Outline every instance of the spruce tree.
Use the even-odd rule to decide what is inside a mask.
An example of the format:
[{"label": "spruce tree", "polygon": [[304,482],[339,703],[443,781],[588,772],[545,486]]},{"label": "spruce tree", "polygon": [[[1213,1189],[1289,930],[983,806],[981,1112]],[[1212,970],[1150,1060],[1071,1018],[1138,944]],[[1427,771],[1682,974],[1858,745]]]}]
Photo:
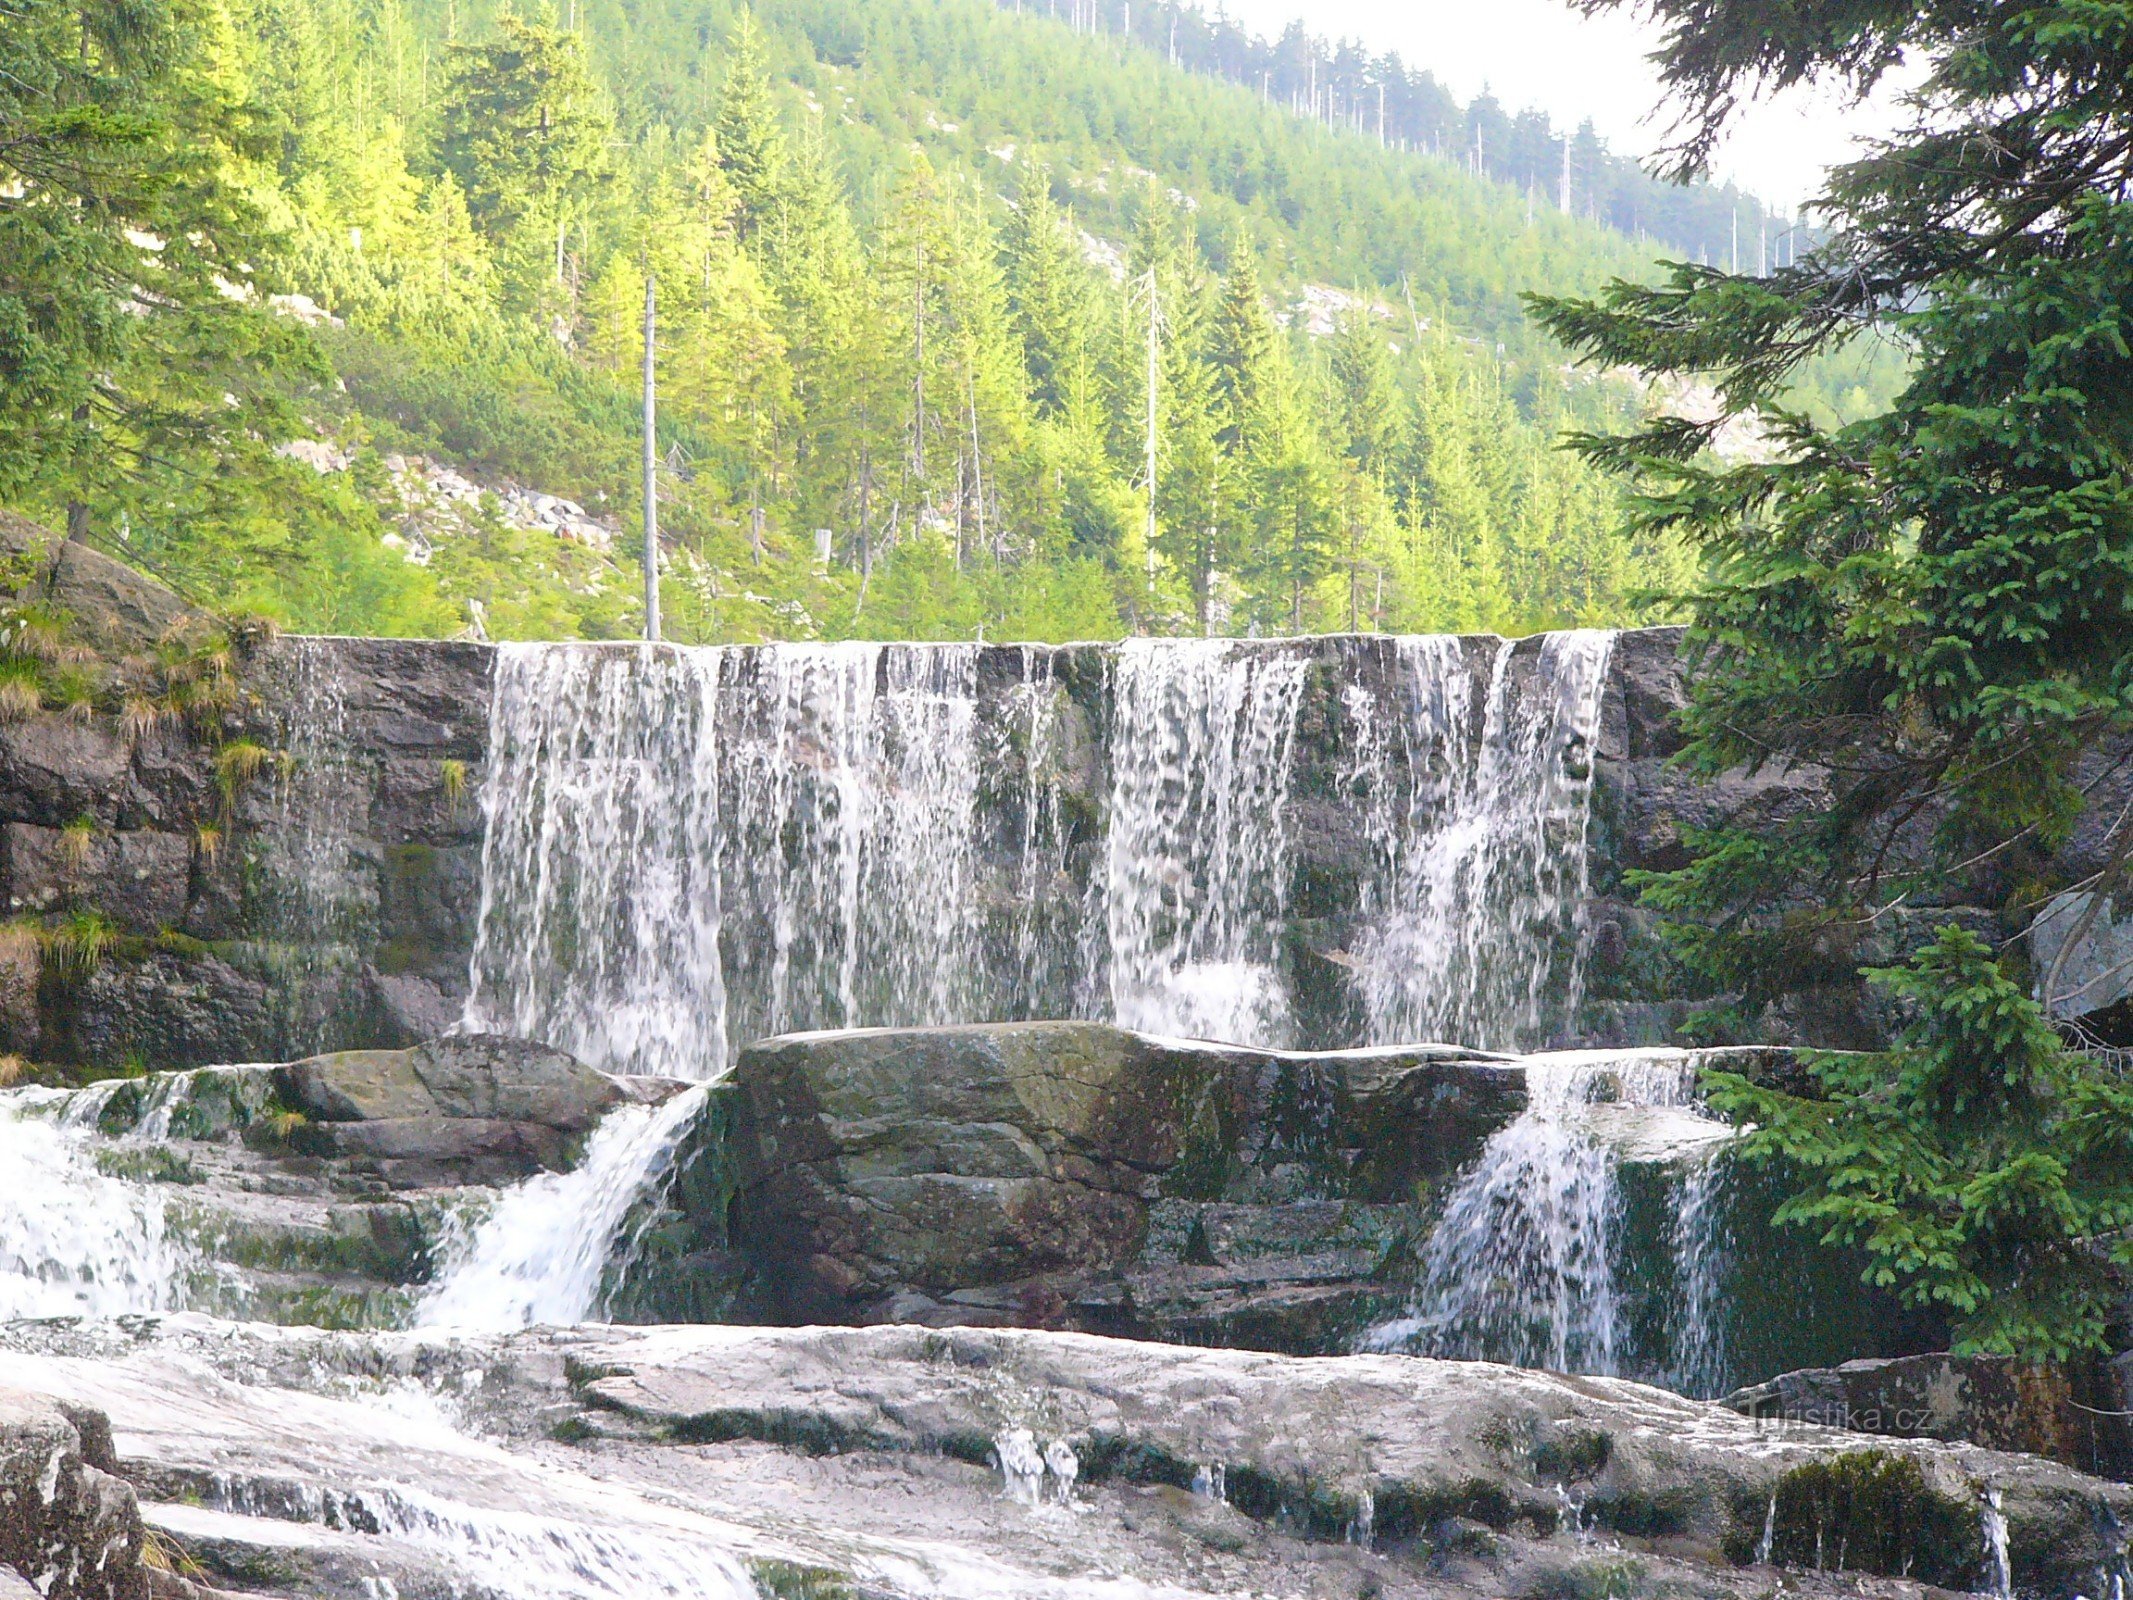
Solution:
[{"label": "spruce tree", "polygon": [[0,501],[64,511],[71,535],[85,536],[107,521],[101,510],[161,463],[185,462],[187,473],[214,472],[216,461],[252,462],[296,424],[285,380],[324,369],[299,329],[264,313],[281,252],[255,201],[271,175],[271,149],[249,135],[259,109],[236,97],[232,62],[217,53],[229,30],[215,0],[180,0],[150,8],[108,0],[24,0],[10,7],[0,85]]},{"label": "spruce tree", "polygon": [[1089,339],[1090,296],[1087,270],[1074,237],[1071,214],[1061,212],[1052,198],[1050,169],[1039,160],[1023,167],[1016,206],[1006,232],[1007,282],[1010,309],[1023,349],[1032,398],[1043,414],[1056,417],[1064,410],[1070,368]]},{"label": "spruce tree", "polygon": [[437,149],[439,164],[457,180],[474,220],[490,239],[505,242],[531,226],[541,246],[569,219],[570,207],[608,175],[611,124],[585,64],[578,38],[506,13],[498,16],[494,40],[450,47]]},{"label": "spruce tree", "polygon": [[785,151],[760,29],[751,11],[743,7],[728,38],[729,58],[713,126],[720,161],[737,201],[737,225],[743,239],[752,239],[772,221],[784,192]]},{"label": "spruce tree", "polygon": [[[1700,171],[1744,96],[1817,78],[1863,95],[1905,58],[1925,72],[1903,128],[1833,175],[1816,208],[1826,241],[1762,277],[1679,263],[1657,284],[1617,282],[1596,298],[1537,300],[1542,322],[1595,363],[1708,380],[1723,401],[1715,417],[1660,416],[1630,434],[1581,438],[1586,455],[1637,480],[1640,532],[1688,536],[1715,576],[1694,598],[1700,659],[1686,760],[1704,771],[1815,768],[1827,777],[1829,805],[1719,828],[1691,866],[1651,886],[1691,961],[1730,1004],[1729,1026],[1753,1028],[1779,992],[1845,980],[1866,960],[1887,968],[1941,904],[1987,902],[2017,934],[2052,891],[2084,887],[2102,904],[2124,890],[2133,818],[2113,807],[2077,884],[2055,854],[2084,810],[2087,762],[2133,733],[2133,205],[2133,36],[2120,5],[1814,0],[1778,9],[1744,0],[1656,0],[1662,75],[1685,113],[1677,169]],[[2089,1266],[2126,1257],[2114,1182],[2070,1167],[2057,1114],[2009,1118],[1962,1196],[1856,1178],[1851,1165],[1813,1165],[1798,1217],[1847,1225],[1839,1189],[1851,1187],[1932,1248],[1884,1252],[1881,1270],[1954,1309],[1966,1345],[2049,1357],[2096,1344],[2111,1286]],[[1879,1069],[1905,1111],[1896,1124],[1835,1065],[1820,1069],[1829,1134],[1883,1163],[1891,1140],[1944,1150],[1967,1138],[1968,1100],[1904,1091],[1910,1082],[2055,1080],[2061,1107],[2090,1104],[2122,1130],[2133,1107],[2098,1065],[2066,1059],[2039,1020],[2018,947],[1996,956],[1945,930],[1895,980],[1915,1024]],[[1819,422],[1788,390],[1803,362],[1873,334],[1894,339],[1910,357],[1909,381],[1887,409],[1843,426]],[[1993,1266],[2002,1238],[1976,1212],[2031,1207],[2018,1283]],[[1713,458],[1706,446],[1734,418],[1752,419],[1771,447],[1751,460]]]},{"label": "spruce tree", "polygon": [[1210,321],[1209,353],[1222,420],[1218,436],[1225,450],[1236,452],[1242,444],[1251,410],[1261,395],[1274,341],[1274,329],[1266,307],[1250,238],[1240,234],[1231,245],[1231,267],[1223,281],[1221,296]]}]

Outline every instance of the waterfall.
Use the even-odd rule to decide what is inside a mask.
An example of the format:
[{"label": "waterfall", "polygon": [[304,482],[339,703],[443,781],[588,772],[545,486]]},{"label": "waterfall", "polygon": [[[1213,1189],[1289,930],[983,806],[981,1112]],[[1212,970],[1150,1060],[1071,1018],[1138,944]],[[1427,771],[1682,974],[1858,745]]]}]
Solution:
[{"label": "waterfall", "polygon": [[98,1170],[91,1135],[60,1124],[56,1115],[66,1099],[48,1091],[20,1090],[0,1096],[0,1321],[63,1316],[114,1316],[177,1309],[181,1294],[186,1254],[167,1234],[163,1201],[150,1185],[130,1183]]},{"label": "waterfall", "polygon": [[[1527,1109],[1495,1134],[1450,1191],[1423,1253],[1413,1308],[1366,1335],[1362,1346],[1609,1375],[1622,1373],[1628,1355],[1616,1269],[1619,1156],[1605,1122],[1613,1107],[1690,1113],[1696,1089],[1696,1056],[1676,1049],[1634,1052],[1569,1052],[1526,1059]],[[1724,1125],[1696,1118],[1688,1129],[1668,1130],[1675,1143],[1715,1144],[1728,1134]],[[1699,1360],[1717,1360],[1708,1330]]]},{"label": "waterfall", "polygon": [[1285,804],[1307,659],[1224,641],[1132,641],[1122,647],[1117,660],[1112,716],[1110,808],[1105,883],[1112,1019],[1140,1031],[1269,1046],[1292,1043],[1277,956],[1289,892]]},{"label": "waterfall", "polygon": [[544,1039],[605,1070],[703,1078],[723,1072],[734,1041],[802,1028],[963,1021],[983,992],[971,869],[977,784],[975,648],[840,644],[751,650],[511,645],[500,650],[492,710],[481,902],[467,1023]]},{"label": "waterfall", "polygon": [[504,1192],[488,1215],[448,1253],[434,1283],[417,1307],[416,1325],[477,1332],[507,1332],[534,1325],[566,1325],[595,1318],[610,1252],[634,1203],[666,1172],[676,1144],[702,1106],[707,1089],[696,1086],[656,1106],[624,1105],[608,1113],[594,1131],[579,1164],[568,1172],[540,1174]]},{"label": "waterfall", "polygon": [[[1377,780],[1370,830],[1385,865],[1369,897],[1380,914],[1356,955],[1371,1043],[1443,1039],[1489,1049],[1537,1047],[1575,1015],[1582,988],[1582,906],[1587,891],[1586,850],[1593,751],[1613,634],[1588,630],[1545,635],[1528,662],[1512,641],[1499,644],[1488,678],[1479,740],[1470,739],[1466,695],[1471,678],[1457,641],[1429,638],[1399,640],[1400,686],[1407,701],[1402,765],[1410,776],[1404,788],[1387,780],[1383,755],[1357,775]],[[1387,800],[1405,799],[1404,814],[1387,818]]]},{"label": "waterfall", "polygon": [[1673,1246],[1677,1265],[1677,1312],[1669,1387],[1696,1398],[1715,1398],[1726,1392],[1728,1372],[1725,1309],[1726,1275],[1731,1266],[1726,1210],[1728,1159],[1724,1146],[1716,1146],[1692,1163],[1682,1179],[1674,1210]]},{"label": "waterfall", "polygon": [[349,737],[345,681],[332,640],[298,637],[278,645],[274,660],[279,712],[280,759],[274,771],[270,823],[261,832],[258,889],[264,939],[260,948],[284,1049],[291,1056],[326,1048],[360,985],[364,929],[375,919],[375,891],[360,869],[355,841],[367,831],[368,778],[361,769],[370,756]]},{"label": "waterfall", "polygon": [[701,1078],[725,1065],[725,999],[718,949],[720,925],[717,758],[720,651],[503,646],[498,653],[491,709],[481,896],[467,1010],[468,1027],[543,1040],[605,1070]]},{"label": "waterfall", "polygon": [[713,1079],[746,1041],[788,1031],[1079,1016],[1154,1032],[1260,1045],[1329,1047],[1438,1038],[1491,1047],[1528,1048],[1575,1029],[1592,759],[1612,635],[1577,631],[1516,643],[1429,637],[1379,641],[1154,641],[1072,648],[857,644],[706,648],[545,645],[500,648],[491,710],[481,897],[466,1024],[544,1039],[603,1069]]}]

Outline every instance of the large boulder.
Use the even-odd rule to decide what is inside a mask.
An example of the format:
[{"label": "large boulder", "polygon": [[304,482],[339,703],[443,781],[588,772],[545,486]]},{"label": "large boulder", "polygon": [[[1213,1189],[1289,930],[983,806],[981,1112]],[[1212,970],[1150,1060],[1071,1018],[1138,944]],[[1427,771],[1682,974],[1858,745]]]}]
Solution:
[{"label": "large boulder", "polygon": [[46,1600],[146,1600],[149,1584],[141,1563],[146,1534],[132,1488],[119,1476],[109,1422],[101,1412],[10,1389],[0,1389],[0,1584],[10,1568]]},{"label": "large boulder", "polygon": [[170,589],[125,564],[14,513],[0,509],[0,552],[12,565],[5,586],[17,601],[39,601],[65,610],[77,628],[101,649],[121,653],[154,643],[189,614],[185,602]]},{"label": "large boulder", "polygon": [[753,1276],[760,1313],[775,1319],[1062,1326],[1280,1348],[1335,1349],[1388,1293],[1379,1271],[1424,1231],[1444,1183],[1525,1103],[1522,1076],[1504,1060],[1444,1046],[1302,1055],[1154,1039],[1091,1023],[1027,1023],[958,1028],[800,1035],[766,1041],[743,1052],[708,1136],[723,1140],[722,1182],[706,1185],[723,1262]]},{"label": "large boulder", "polygon": [[516,1181],[543,1170],[563,1170],[573,1163],[584,1139],[607,1112],[631,1096],[619,1082],[545,1046],[498,1034],[439,1038],[405,1050],[344,1051],[310,1058],[278,1069],[277,1088],[286,1103],[311,1121],[304,1140],[312,1153],[350,1159],[398,1188]]}]

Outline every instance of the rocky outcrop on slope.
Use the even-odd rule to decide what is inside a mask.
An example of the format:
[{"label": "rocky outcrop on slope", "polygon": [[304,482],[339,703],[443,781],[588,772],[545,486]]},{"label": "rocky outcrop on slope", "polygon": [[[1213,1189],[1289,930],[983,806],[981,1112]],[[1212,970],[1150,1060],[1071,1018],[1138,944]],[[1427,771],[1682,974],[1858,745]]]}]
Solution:
[{"label": "rocky outcrop on slope", "polygon": [[1444,1186],[1524,1104],[1523,1074],[1511,1060],[1443,1047],[1307,1055],[1256,1051],[1150,1038],[1092,1023],[1035,1023],[787,1036],[748,1048],[679,1165],[688,1173],[677,1201],[715,1248],[735,1303],[771,1320],[1081,1327],[1129,1335],[1296,1350],[1335,1349],[1405,1292],[1394,1266],[1426,1231]]},{"label": "rocky outcrop on slope", "polygon": [[[125,717],[15,708],[0,720],[0,896],[11,919],[39,919],[56,939],[13,926],[0,942],[0,1051],[52,1063],[179,1066],[288,1057],[329,1045],[408,1045],[458,1020],[479,885],[480,813],[475,804],[486,737],[490,650],[442,642],[246,638],[230,654],[236,685],[215,743],[165,705]],[[173,595],[115,562],[0,513],[0,554],[30,563],[31,577],[13,591],[62,617],[69,650],[153,654],[190,615]]]},{"label": "rocky outcrop on slope", "polygon": [[211,1579],[356,1600],[386,1577],[407,1600],[482,1590],[508,1570],[527,1593],[565,1561],[601,1594],[1065,1595],[1128,1576],[1155,1594],[1613,1596],[1620,1600],[1786,1593],[1916,1599],[1994,1584],[1996,1502],[2015,1593],[2036,1597],[2108,1593],[2123,1567],[2133,1491],[2039,1459],[1932,1442],[1874,1441],[1804,1424],[1783,1429],[1633,1384],[1389,1356],[1305,1360],[1016,1330],[588,1328],[476,1340],[244,1328],[184,1318],[126,1329],[20,1325],[0,1331],[14,1382],[119,1416],[118,1463],[140,1490],[147,1521]]}]

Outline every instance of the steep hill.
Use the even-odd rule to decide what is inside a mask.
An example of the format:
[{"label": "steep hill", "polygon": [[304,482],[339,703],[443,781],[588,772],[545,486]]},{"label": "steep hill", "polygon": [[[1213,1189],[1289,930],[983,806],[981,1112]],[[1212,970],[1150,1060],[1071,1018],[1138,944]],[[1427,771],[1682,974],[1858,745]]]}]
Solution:
[{"label": "steep hill", "polygon": [[1200,71],[1135,37],[968,0],[770,0],[750,19],[730,0],[573,0],[548,24],[471,13],[460,0],[232,0],[224,64],[273,138],[243,176],[280,222],[281,308],[310,324],[333,379],[297,389],[305,427],[270,463],[176,479],[153,463],[90,496],[57,480],[42,513],[84,494],[92,533],[193,593],[331,630],[608,636],[638,628],[636,389],[645,270],[660,279],[665,613],[677,637],[1108,636],[1127,630],[1524,627],[1649,615],[1638,595],[1687,581],[1682,554],[1620,535],[1613,488],[1552,447],[1555,433],[1640,403],[1631,387],[1571,373],[1524,319],[1517,296],[1646,271],[1650,247],[1534,192],[1335,113],[1336,61],[1308,115],[1235,81],[1213,31]]}]

